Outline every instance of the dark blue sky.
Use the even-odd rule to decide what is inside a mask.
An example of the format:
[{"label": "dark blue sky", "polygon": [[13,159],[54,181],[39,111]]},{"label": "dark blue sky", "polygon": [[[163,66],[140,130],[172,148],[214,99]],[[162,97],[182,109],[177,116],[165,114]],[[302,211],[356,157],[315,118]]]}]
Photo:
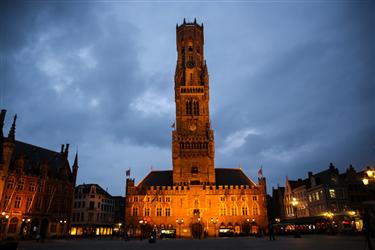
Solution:
[{"label": "dark blue sky", "polygon": [[171,169],[171,125],[175,119],[174,92],[174,73],[176,61],[175,26],[185,18],[205,23],[205,52],[210,78],[210,106],[212,125],[215,131],[217,167],[242,167],[252,179],[257,179],[257,171],[261,165],[270,187],[284,184],[286,175],[291,179],[307,176],[307,171],[317,172],[327,168],[331,161],[343,172],[351,163],[358,169],[375,164],[374,15],[374,4],[370,1],[250,1],[159,2],[145,1],[140,3],[120,1],[101,2],[79,1],[31,1],[12,3],[1,1],[0,16],[0,106],[9,110],[4,129],[9,129],[13,113],[18,115],[16,139],[58,151],[61,143],[71,143],[71,158],[78,147],[80,165],[78,183],[97,183],[114,195],[124,195],[124,170],[130,167],[133,176],[138,183],[151,169]]}]

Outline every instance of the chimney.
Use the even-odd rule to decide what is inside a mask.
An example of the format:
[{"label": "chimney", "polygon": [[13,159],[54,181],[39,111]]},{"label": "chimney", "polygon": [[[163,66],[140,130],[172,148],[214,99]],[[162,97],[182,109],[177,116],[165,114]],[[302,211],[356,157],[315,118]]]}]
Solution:
[{"label": "chimney", "polygon": [[60,152],[61,154],[64,153],[64,144],[61,144],[61,151]]},{"label": "chimney", "polygon": [[308,172],[308,177],[310,180],[313,174],[313,172]]},{"label": "chimney", "polygon": [[69,148],[69,143],[67,143],[65,149],[65,154],[66,158],[68,158]]}]

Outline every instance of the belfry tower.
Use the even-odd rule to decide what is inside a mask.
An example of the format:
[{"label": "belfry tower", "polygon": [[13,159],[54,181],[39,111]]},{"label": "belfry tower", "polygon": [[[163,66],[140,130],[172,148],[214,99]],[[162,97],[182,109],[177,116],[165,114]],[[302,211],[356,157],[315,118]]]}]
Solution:
[{"label": "belfry tower", "polygon": [[207,67],[204,58],[204,42],[203,25],[198,25],[195,19],[194,22],[186,22],[184,18],[183,24],[176,26],[176,39],[178,56],[175,74],[175,91],[176,113],[176,120],[172,137],[173,181],[174,185],[190,185],[215,184],[214,151],[214,134],[210,124],[209,109],[209,83]]}]

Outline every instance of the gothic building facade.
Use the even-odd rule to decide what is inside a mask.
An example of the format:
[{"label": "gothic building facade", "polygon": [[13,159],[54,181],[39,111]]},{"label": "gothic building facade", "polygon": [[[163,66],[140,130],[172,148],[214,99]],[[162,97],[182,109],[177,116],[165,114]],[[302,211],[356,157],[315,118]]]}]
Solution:
[{"label": "gothic building facade", "polygon": [[261,228],[265,228],[267,224],[266,195],[266,182],[264,177],[259,178],[257,184],[247,177],[241,169],[227,168],[215,168],[215,161],[214,132],[211,126],[209,112],[209,80],[207,66],[204,57],[204,41],[203,26],[193,22],[188,22],[184,20],[183,24],[176,27],[177,61],[175,76],[175,88],[176,120],[172,127],[172,156],[173,170],[159,171],[152,171],[136,186],[134,179],[127,179],[125,207],[125,227],[130,236],[141,236],[152,230],[157,231],[167,237],[195,237],[257,233]]},{"label": "gothic building facade", "polygon": [[9,132],[8,137],[4,136],[3,131],[6,110],[2,110],[0,116],[0,208],[1,212],[0,219],[0,238],[34,238],[38,235],[41,237],[59,237],[67,234],[70,226],[70,220],[72,201],[78,168],[77,155],[71,169],[68,159],[69,144],[62,145],[60,153],[19,141],[15,139],[16,123],[16,116],[15,116]]}]

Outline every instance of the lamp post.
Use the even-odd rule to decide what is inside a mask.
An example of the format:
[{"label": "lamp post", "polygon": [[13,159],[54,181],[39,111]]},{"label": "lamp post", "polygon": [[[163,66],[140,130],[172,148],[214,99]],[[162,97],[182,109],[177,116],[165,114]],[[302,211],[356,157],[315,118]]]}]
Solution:
[{"label": "lamp post", "polygon": [[142,219],[142,220],[139,221],[140,227],[140,239],[142,242],[143,234],[143,226],[147,224],[147,220]]},{"label": "lamp post", "polygon": [[216,223],[218,222],[218,218],[214,219],[216,218],[211,218],[211,220],[210,220],[214,227],[214,236],[216,239]]},{"label": "lamp post", "polygon": [[[369,211],[368,207],[365,207],[363,216],[364,222],[364,228],[367,245],[369,250],[373,250],[373,248],[370,235],[371,233],[370,226],[370,222]],[[363,178],[362,181],[365,186],[368,186],[370,183],[375,181],[375,169],[373,168],[367,167]]]},{"label": "lamp post", "polygon": [[297,211],[297,207],[299,203],[297,199],[294,196],[292,199],[291,205],[292,203],[294,213],[295,215],[295,221],[296,219],[294,226],[294,232],[295,232],[294,236],[295,238],[299,238],[301,237],[298,230],[296,229],[297,227],[296,228],[297,217],[298,219]]},{"label": "lamp post", "polygon": [[182,217],[181,219],[179,218],[175,220],[177,221],[176,222],[179,226],[179,238],[181,238],[181,226],[184,222],[184,220]]}]

